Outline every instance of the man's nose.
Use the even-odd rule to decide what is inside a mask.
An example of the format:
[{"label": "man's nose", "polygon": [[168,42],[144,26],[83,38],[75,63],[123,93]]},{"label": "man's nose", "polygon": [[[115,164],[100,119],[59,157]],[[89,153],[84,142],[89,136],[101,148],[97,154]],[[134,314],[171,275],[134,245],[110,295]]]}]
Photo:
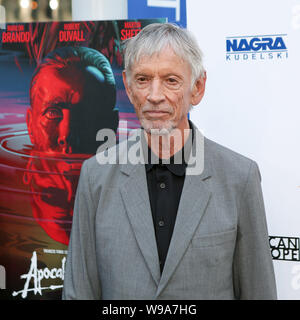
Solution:
[{"label": "man's nose", "polygon": [[153,104],[158,104],[164,101],[165,97],[162,84],[161,83],[158,79],[154,79],[151,83],[150,87],[149,88],[149,93],[147,97],[148,101],[152,103]]},{"label": "man's nose", "polygon": [[63,109],[63,118],[60,122],[59,124],[58,141],[58,146],[61,152],[64,153],[71,153],[72,151],[72,149],[69,143],[70,131],[70,110],[65,109],[64,111]]}]

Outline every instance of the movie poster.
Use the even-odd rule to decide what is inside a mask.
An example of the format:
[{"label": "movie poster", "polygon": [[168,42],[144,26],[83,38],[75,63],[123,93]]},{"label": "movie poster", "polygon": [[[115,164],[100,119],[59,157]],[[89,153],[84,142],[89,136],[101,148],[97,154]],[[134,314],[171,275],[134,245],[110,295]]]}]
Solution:
[{"label": "movie poster", "polygon": [[118,139],[129,130],[140,126],[133,109],[126,95],[122,80],[123,59],[122,54],[122,41],[136,34],[146,25],[153,22],[164,22],[165,18],[153,20],[55,22],[39,23],[8,23],[5,29],[0,30],[0,209],[0,250],[1,280],[5,286],[0,295],[6,299],[61,299],[69,238],[72,225],[74,199],[81,167],[83,161],[95,154],[102,141],[96,141],[96,133],[103,128],[109,128],[116,131]]}]

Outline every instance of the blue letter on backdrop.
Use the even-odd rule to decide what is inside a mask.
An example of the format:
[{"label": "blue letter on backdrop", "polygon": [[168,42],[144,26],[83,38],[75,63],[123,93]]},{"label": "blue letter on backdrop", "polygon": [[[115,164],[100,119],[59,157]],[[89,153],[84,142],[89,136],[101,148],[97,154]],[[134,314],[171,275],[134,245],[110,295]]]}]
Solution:
[{"label": "blue letter on backdrop", "polygon": [[139,19],[164,18],[168,18],[168,22],[176,23],[182,27],[186,28],[186,0],[128,0],[128,19]]}]

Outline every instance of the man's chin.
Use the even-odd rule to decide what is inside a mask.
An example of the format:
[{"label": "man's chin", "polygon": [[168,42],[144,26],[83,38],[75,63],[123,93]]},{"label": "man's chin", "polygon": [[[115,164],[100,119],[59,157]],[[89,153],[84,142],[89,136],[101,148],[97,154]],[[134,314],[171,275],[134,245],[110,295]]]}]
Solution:
[{"label": "man's chin", "polygon": [[168,121],[156,121],[142,120],[141,122],[142,126],[144,129],[148,134],[159,135],[165,135],[169,134],[176,128],[173,123],[174,122]]}]

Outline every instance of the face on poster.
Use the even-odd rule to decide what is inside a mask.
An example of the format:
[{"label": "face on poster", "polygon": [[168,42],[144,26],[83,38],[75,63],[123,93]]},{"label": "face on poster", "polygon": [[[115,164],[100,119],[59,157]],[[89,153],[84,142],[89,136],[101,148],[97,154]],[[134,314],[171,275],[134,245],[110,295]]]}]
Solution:
[{"label": "face on poster", "polygon": [[117,138],[126,134],[120,125],[125,123],[128,130],[139,126],[134,110],[126,95],[121,76],[123,67],[122,48],[122,41],[136,34],[146,25],[153,22],[164,22],[164,19],[150,20],[57,22],[7,24],[0,32],[0,170],[0,226],[1,230],[0,245],[0,257],[3,282],[6,299],[59,299],[63,283],[67,249],[72,223],[74,201],[82,162],[96,153],[102,142],[96,140],[97,132],[106,127],[116,132]]}]

